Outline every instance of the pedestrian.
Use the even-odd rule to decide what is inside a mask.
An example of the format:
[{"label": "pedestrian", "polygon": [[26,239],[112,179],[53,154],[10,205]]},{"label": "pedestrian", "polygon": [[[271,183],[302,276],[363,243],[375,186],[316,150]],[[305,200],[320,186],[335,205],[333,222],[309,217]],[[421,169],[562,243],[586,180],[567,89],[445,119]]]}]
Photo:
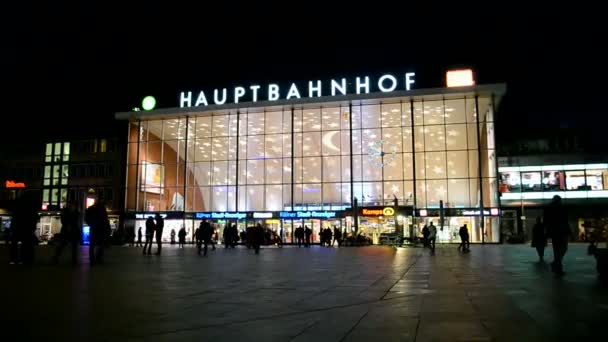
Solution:
[{"label": "pedestrian", "polygon": [[423,247],[428,247],[429,237],[430,232],[429,227],[425,224],[422,230],[423,240]]},{"label": "pedestrian", "polygon": [[145,235],[145,241],[143,250],[143,254],[146,255],[151,255],[151,250],[153,237],[155,229],[156,229],[154,220],[152,216],[149,216],[146,221],[145,226],[146,226]]},{"label": "pedestrian", "polygon": [[336,226],[334,226],[334,231],[333,235],[334,239],[332,243],[332,246],[337,242],[339,248],[341,245],[341,241],[342,233],[338,227]]},{"label": "pedestrian", "polygon": [[170,237],[171,241],[170,243],[173,245],[175,244],[175,241],[176,233],[174,229],[171,229]]},{"label": "pedestrian", "polygon": [[325,241],[327,247],[331,247],[332,241],[332,230],[328,227],[326,227],[324,231],[325,239],[324,237]]},{"label": "pedestrian", "polygon": [[544,251],[547,244],[547,236],[544,225],[540,216],[536,218],[536,222],[533,228],[533,233],[531,245],[532,247],[536,248],[537,253],[539,258],[539,262],[544,262]]},{"label": "pedestrian", "polygon": [[199,227],[195,230],[194,234],[195,242],[196,240],[197,251],[198,255],[201,255],[202,245],[204,238],[205,221],[203,219],[199,225]]},{"label": "pedestrian", "polygon": [[178,234],[178,238],[179,244],[178,243],[179,248],[184,248],[186,240],[186,236],[187,234],[185,229],[186,228],[182,226]]},{"label": "pedestrian", "polygon": [[157,252],[154,254],[159,256],[161,255],[162,239],[164,224],[164,220],[162,216],[158,213],[156,213],[155,218],[155,230],[157,246]]},{"label": "pedestrian", "polygon": [[232,223],[230,230],[231,241],[230,242],[231,248],[235,248],[238,241],[239,237],[238,231],[236,223]]},{"label": "pedestrian", "polygon": [[296,228],[294,233],[298,247],[301,247],[303,243],[304,239],[304,229],[300,226],[297,227],[299,228]]},{"label": "pedestrian", "polygon": [[230,222],[228,221],[225,226],[223,232],[223,242],[226,250],[229,246],[230,246],[232,238],[231,233],[232,233],[230,227]]},{"label": "pedestrian", "polygon": [[264,233],[263,228],[260,223],[257,223],[252,229],[252,246],[255,250],[255,254],[259,254],[260,250],[260,246],[262,242],[264,237],[263,236]]},{"label": "pedestrian", "polygon": [[[215,250],[215,246],[212,239],[213,239],[214,229],[210,223],[206,221],[204,221],[200,224],[202,224],[202,230],[201,230],[204,246],[204,256],[207,256],[208,246],[210,243],[211,245],[214,251]],[[200,253],[200,246],[199,248],[199,255]]]},{"label": "pedestrian", "polygon": [[141,247],[143,246],[142,241],[142,227],[140,226],[138,230],[137,237],[137,242],[136,247]]},{"label": "pedestrian", "polygon": [[437,231],[436,227],[434,226],[432,220],[428,228],[429,230],[428,245],[431,250],[431,254],[434,254],[435,252],[435,247]]},{"label": "pedestrian", "polygon": [[33,264],[34,258],[34,248],[36,240],[35,232],[37,223],[39,218],[32,194],[22,189],[17,195],[18,196],[14,203],[13,216],[11,222],[11,236],[10,257],[9,264],[13,264],[17,263],[22,264],[29,265]]},{"label": "pedestrian", "polygon": [[73,265],[77,265],[78,253],[81,237],[81,232],[80,215],[77,210],[76,206],[74,202],[71,202],[62,210],[60,218],[61,224],[60,239],[53,258],[53,262],[57,263],[65,247],[69,244],[71,248],[71,259]]},{"label": "pedestrian", "polygon": [[544,211],[543,221],[547,231],[547,236],[551,238],[553,249],[554,259],[551,265],[552,271],[559,276],[564,275],[562,260],[567,251],[568,241],[571,236],[571,232],[568,223],[568,214],[561,202],[561,196],[555,195],[552,200],[551,204]]},{"label": "pedestrian", "polygon": [[459,235],[461,239],[461,242],[459,246],[459,251],[462,251],[463,253],[468,252],[470,251],[469,247],[470,245],[469,238],[469,234],[467,226],[467,224],[462,225],[459,230]]},{"label": "pedestrian", "polygon": [[309,247],[311,243],[311,239],[312,231],[308,226],[305,226],[304,232],[305,242],[305,247]]},{"label": "pedestrian", "polygon": [[110,236],[111,230],[107,213],[105,206],[100,200],[95,203],[86,210],[85,220],[90,228],[90,234],[89,257],[91,265],[99,264],[103,264],[104,246]]}]

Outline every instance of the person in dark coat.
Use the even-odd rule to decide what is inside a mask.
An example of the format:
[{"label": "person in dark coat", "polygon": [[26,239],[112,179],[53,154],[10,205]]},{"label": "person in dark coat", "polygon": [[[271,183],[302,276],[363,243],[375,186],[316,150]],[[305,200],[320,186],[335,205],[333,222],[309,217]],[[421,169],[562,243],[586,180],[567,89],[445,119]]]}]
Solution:
[{"label": "person in dark coat", "polygon": [[146,226],[145,235],[145,241],[143,250],[143,254],[146,255],[146,254],[151,255],[151,250],[154,233],[155,229],[156,229],[154,220],[152,216],[150,216],[146,219],[145,228]]},{"label": "person in dark coat", "polygon": [[459,250],[463,252],[467,252],[471,249],[469,249],[470,245],[469,232],[466,224],[462,225],[459,230],[459,235],[461,239],[461,242],[459,246]]},{"label": "person in dark coat", "polygon": [[554,196],[550,205],[544,211],[543,221],[547,231],[547,235],[552,241],[554,255],[554,259],[551,265],[552,270],[555,274],[560,276],[564,274],[562,261],[567,251],[568,241],[571,236],[571,234],[568,223],[568,214],[561,202],[561,197],[557,195]]},{"label": "person in dark coat", "polygon": [[429,236],[430,234],[430,230],[426,224],[425,225],[422,230],[423,240],[423,247],[428,247]]},{"label": "person in dark coat", "polygon": [[230,232],[231,239],[230,244],[232,248],[235,248],[238,241],[239,237],[237,226],[235,223],[233,223],[230,228]]},{"label": "person in dark coat", "polygon": [[342,232],[338,228],[337,226],[334,226],[334,230],[333,237],[334,239],[332,243],[332,246],[337,242],[339,248],[341,245]]},{"label": "person in dark coat", "polygon": [[104,245],[110,235],[111,230],[106,208],[102,202],[98,201],[86,210],[85,220],[90,227],[90,236],[89,255],[91,265],[103,263],[104,249]]},{"label": "person in dark coat", "polygon": [[162,242],[162,238],[164,225],[164,220],[162,216],[158,213],[156,213],[155,218],[155,235],[157,246],[157,251],[154,255],[161,255]]},{"label": "person in dark coat", "polygon": [[186,228],[182,226],[178,233],[178,244],[179,248],[184,248],[186,240],[186,236],[187,234],[185,229]]},{"label": "person in dark coat", "polygon": [[35,232],[37,223],[39,219],[36,205],[32,194],[23,190],[18,193],[18,197],[14,203],[13,214],[11,222],[11,236],[10,257],[9,264],[21,263],[28,265],[33,264],[34,258],[34,248],[36,240]]},{"label": "person in dark coat", "polygon": [[67,207],[62,210],[60,219],[62,224],[60,234],[60,240],[53,258],[53,262],[57,263],[63,251],[68,244],[71,246],[71,256],[73,265],[77,265],[78,251],[80,243],[82,230],[80,222],[80,216],[74,202],[70,202]]},{"label": "person in dark coat", "polygon": [[223,240],[225,248],[226,249],[231,245],[232,237],[231,233],[232,234],[230,226],[230,222],[228,221],[225,226],[223,232]]},{"label": "person in dark coat", "polygon": [[175,243],[175,241],[176,233],[174,229],[172,229],[170,235],[170,241],[172,242],[170,242],[173,246]]},{"label": "person in dark coat", "polygon": [[212,247],[214,251],[215,249],[215,245],[213,242],[214,229],[210,223],[206,221],[203,221],[202,224],[203,228],[202,231],[202,235],[204,246],[204,256],[208,255],[207,254],[208,248],[209,243]]},{"label": "person in dark coat", "polygon": [[544,251],[547,244],[547,237],[544,224],[542,222],[541,217],[537,217],[536,222],[533,228],[532,244],[531,242],[532,247],[536,248],[537,253],[539,258],[539,262],[544,262]]},{"label": "person in dark coat", "polygon": [[311,243],[312,229],[311,229],[307,226],[306,225],[304,231],[305,243],[305,247],[309,247]]},{"label": "person in dark coat", "polygon": [[264,230],[261,224],[257,222],[256,226],[253,227],[251,231],[252,235],[252,241],[251,239],[252,246],[255,250],[255,254],[259,254],[261,244],[262,244],[264,237]]},{"label": "person in dark coat", "polygon": [[195,230],[194,234],[195,242],[197,247],[197,251],[198,255],[200,255],[202,250],[202,246],[204,238],[205,221],[202,221],[199,225],[199,227]]},{"label": "person in dark coat", "polygon": [[137,235],[137,240],[136,247],[141,247],[143,246],[142,241],[142,227],[139,227]]},{"label": "person in dark coat", "polygon": [[295,229],[294,234],[298,247],[301,247],[303,243],[304,239],[304,230],[300,225],[299,227]]}]

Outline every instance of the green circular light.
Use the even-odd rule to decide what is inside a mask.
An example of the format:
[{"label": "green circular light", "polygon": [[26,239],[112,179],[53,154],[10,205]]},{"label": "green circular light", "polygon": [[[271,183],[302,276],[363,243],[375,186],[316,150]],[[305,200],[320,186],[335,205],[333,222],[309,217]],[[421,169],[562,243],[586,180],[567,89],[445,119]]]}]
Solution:
[{"label": "green circular light", "polygon": [[152,110],[154,109],[156,105],[156,101],[154,97],[152,96],[146,96],[142,101],[142,108],[147,111]]}]

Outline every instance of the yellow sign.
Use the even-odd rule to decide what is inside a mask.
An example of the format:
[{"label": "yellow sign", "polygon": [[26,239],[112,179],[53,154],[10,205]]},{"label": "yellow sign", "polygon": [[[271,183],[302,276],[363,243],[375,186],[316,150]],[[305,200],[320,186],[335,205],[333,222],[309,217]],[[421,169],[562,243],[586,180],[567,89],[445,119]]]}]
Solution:
[{"label": "yellow sign", "polygon": [[385,207],[383,210],[383,215],[388,216],[393,216],[395,213],[394,209],[391,207]]},{"label": "yellow sign", "polygon": [[386,207],[383,209],[362,209],[362,215],[365,216],[394,216],[395,212],[393,208],[391,207]]}]

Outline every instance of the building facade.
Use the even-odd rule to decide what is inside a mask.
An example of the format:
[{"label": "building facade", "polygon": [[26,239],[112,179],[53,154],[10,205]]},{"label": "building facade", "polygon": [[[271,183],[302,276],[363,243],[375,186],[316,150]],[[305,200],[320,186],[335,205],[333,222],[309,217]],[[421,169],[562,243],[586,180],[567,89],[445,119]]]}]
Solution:
[{"label": "building facade", "polygon": [[166,215],[164,239],[168,241],[170,232],[184,227],[191,234],[202,219],[212,220],[220,230],[227,220],[236,220],[241,231],[255,222],[262,222],[288,242],[293,241],[294,228],[307,225],[313,229],[313,239],[318,241],[318,231],[324,227],[338,227],[348,234],[361,234],[377,244],[390,234],[407,238],[419,234],[420,229],[431,222],[438,227],[438,242],[459,241],[458,229],[466,223],[473,242],[499,242],[499,204],[494,137],[494,111],[505,90],[503,85],[415,90],[260,102],[118,113],[116,118],[129,120],[125,210],[128,214],[126,224],[137,229],[152,212],[160,212]]}]

